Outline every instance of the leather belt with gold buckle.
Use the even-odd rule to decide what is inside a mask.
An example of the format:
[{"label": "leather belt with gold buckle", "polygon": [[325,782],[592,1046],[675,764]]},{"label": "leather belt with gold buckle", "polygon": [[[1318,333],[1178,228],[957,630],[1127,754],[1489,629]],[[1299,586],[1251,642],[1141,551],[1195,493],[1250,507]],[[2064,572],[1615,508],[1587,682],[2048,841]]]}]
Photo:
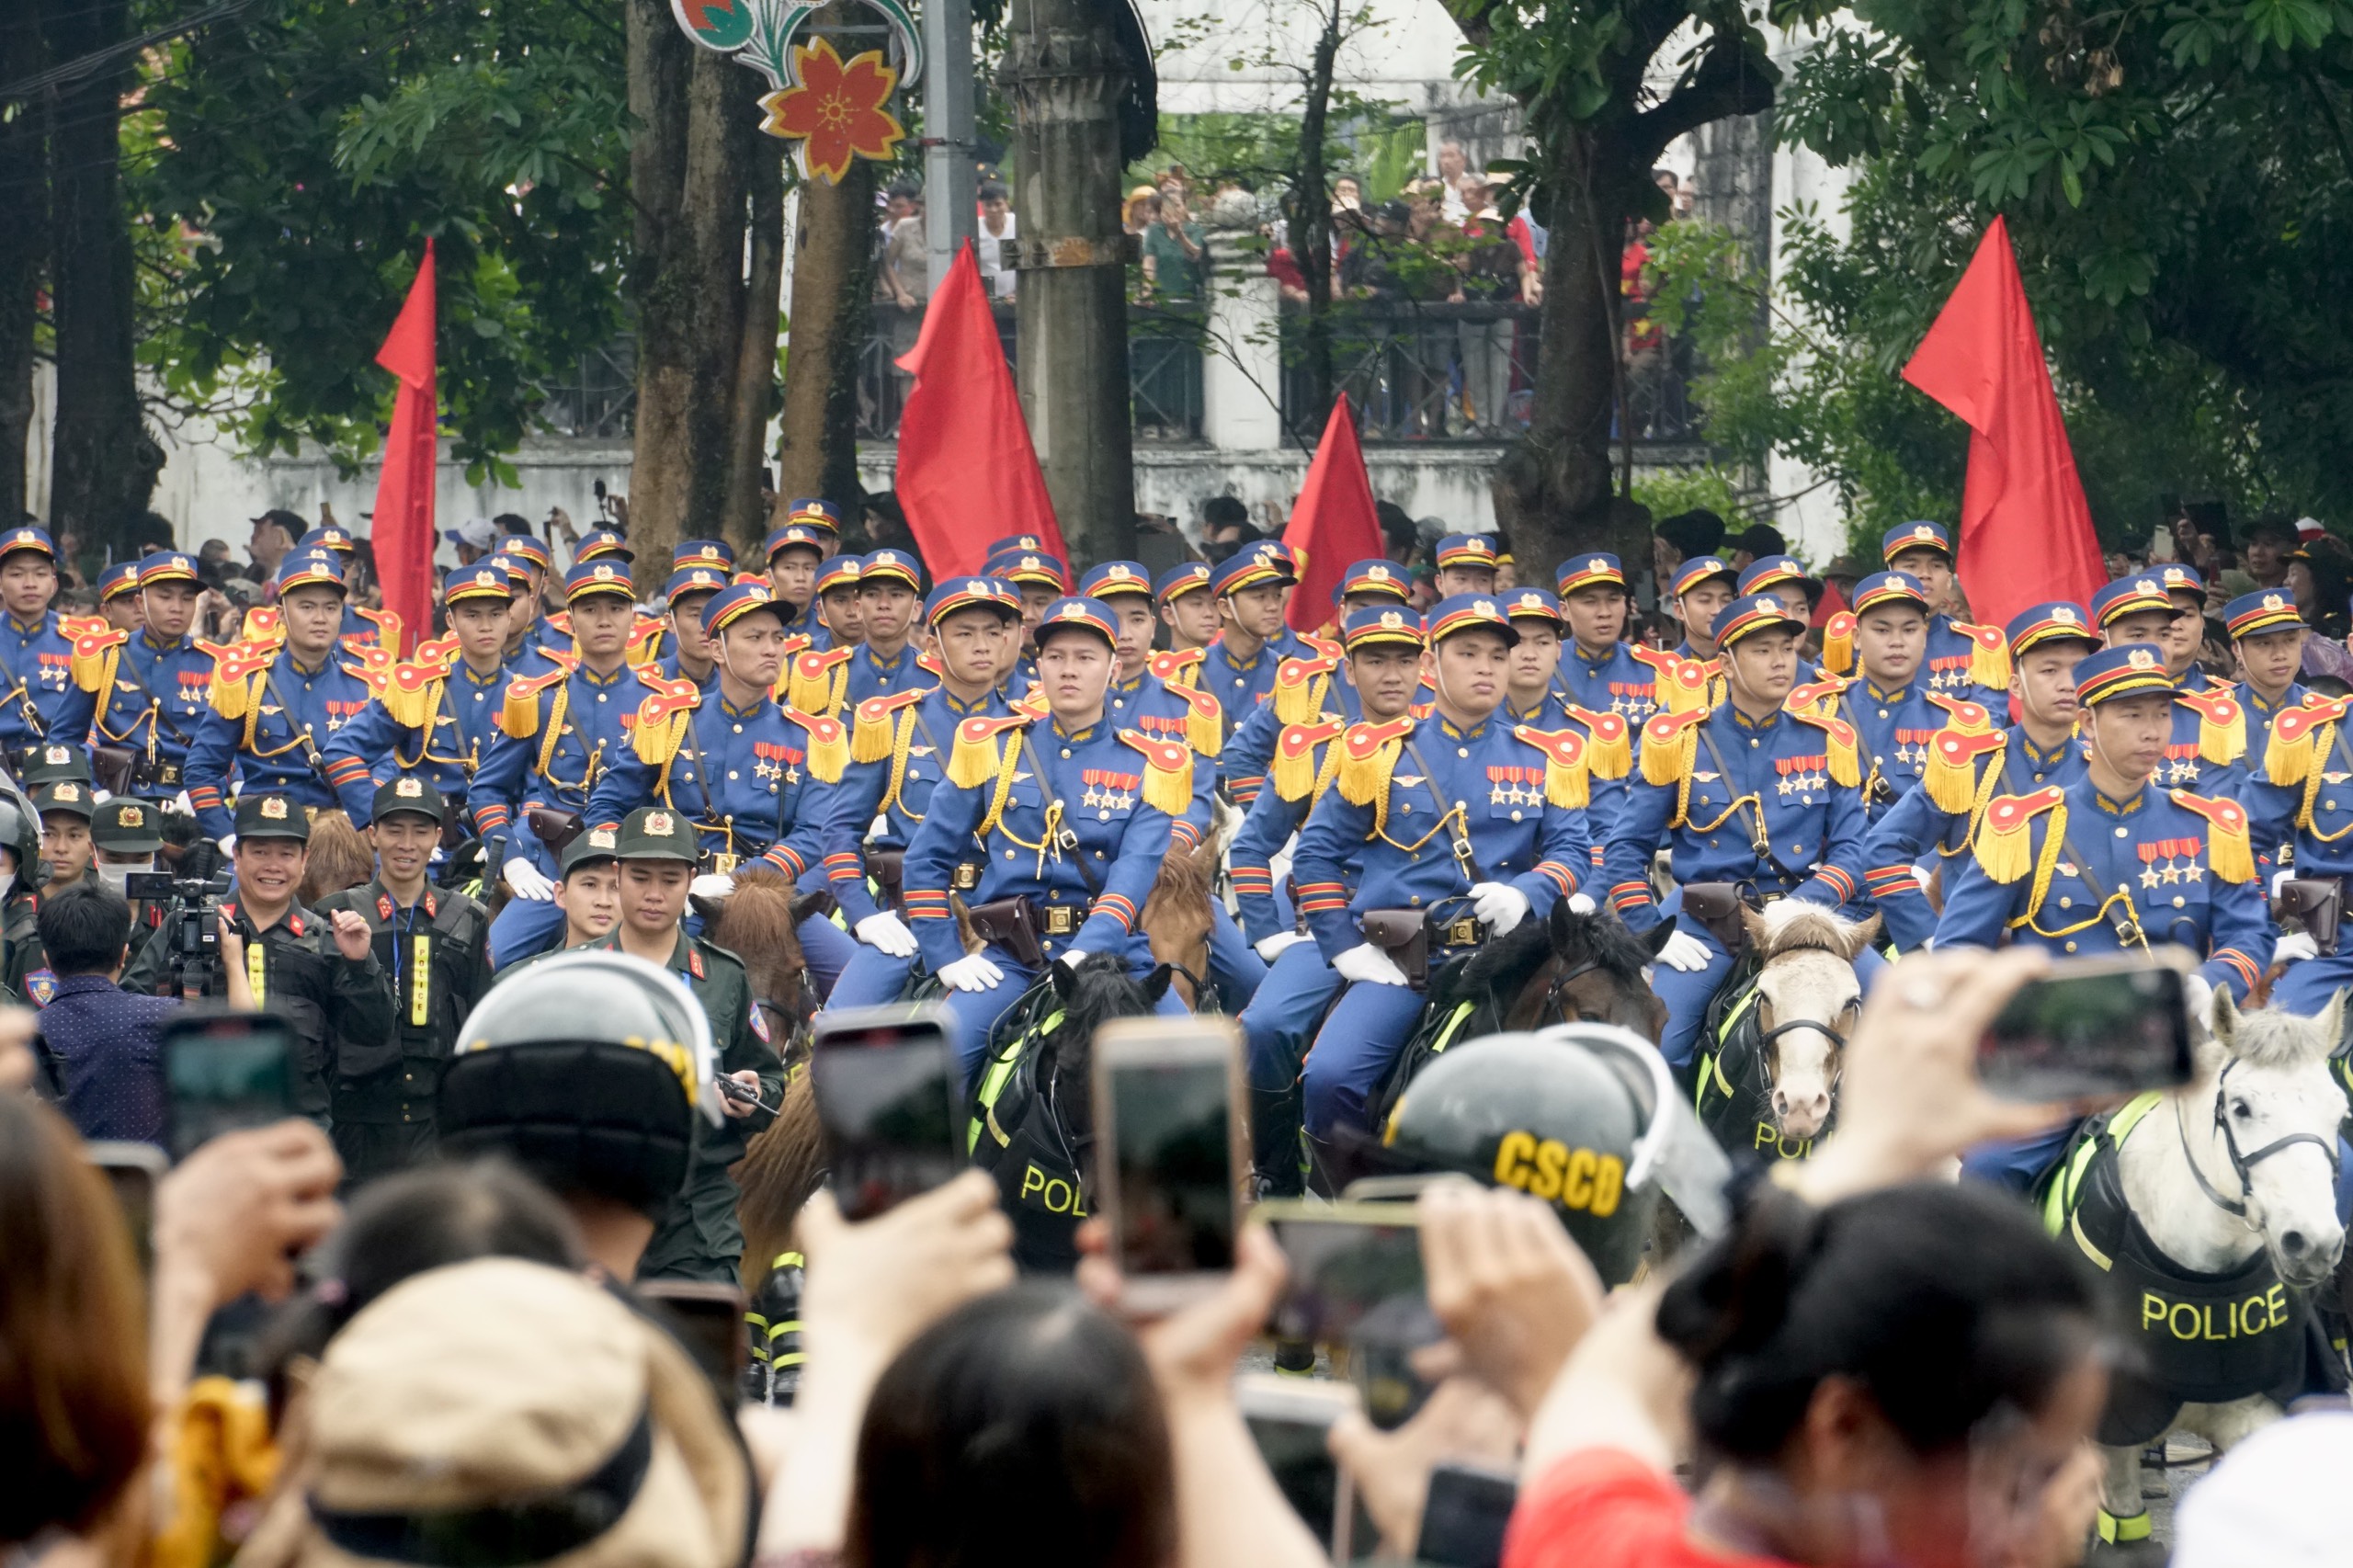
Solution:
[{"label": "leather belt with gold buckle", "polygon": [[1440,945],[1451,947],[1475,946],[1478,941],[1478,921],[1473,917],[1464,917],[1438,924],[1437,938]]},{"label": "leather belt with gold buckle", "polygon": [[741,863],[742,857],[733,853],[715,853],[710,858],[710,873],[716,875],[732,875]]},{"label": "leather belt with gold buckle", "polygon": [[163,787],[176,788],[182,783],[181,765],[167,763],[158,763],[154,770],[155,782]]},{"label": "leather belt with gold buckle", "polygon": [[1078,911],[1067,905],[1045,905],[1042,910],[1044,935],[1063,937],[1073,935],[1079,926]]},{"label": "leather belt with gold buckle", "polygon": [[979,877],[979,869],[977,865],[965,863],[958,866],[953,873],[952,887],[957,892],[971,892],[977,887]]}]

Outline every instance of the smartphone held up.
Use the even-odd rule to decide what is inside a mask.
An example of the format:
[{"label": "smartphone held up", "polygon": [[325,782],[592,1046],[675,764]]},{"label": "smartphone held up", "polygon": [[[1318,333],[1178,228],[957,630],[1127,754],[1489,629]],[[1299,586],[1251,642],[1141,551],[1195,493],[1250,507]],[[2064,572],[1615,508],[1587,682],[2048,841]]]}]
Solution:
[{"label": "smartphone held up", "polygon": [[2191,1080],[2194,1068],[2187,983],[2197,959],[2185,948],[2165,945],[2148,952],[2058,960],[2045,977],[2026,983],[2003,1007],[1979,1046],[1978,1071],[1985,1088],[2004,1098],[2040,1103],[2113,1097],[2176,1087]]},{"label": "smartphone held up", "polygon": [[1121,1019],[1103,1026],[1093,1043],[1095,1211],[1109,1224],[1112,1256],[1125,1278],[1126,1298],[1139,1312],[1167,1312],[1214,1289],[1233,1265],[1235,1239],[1242,1215],[1245,1174],[1250,1167],[1239,1032],[1230,1020],[1206,1017]]},{"label": "smartphone held up", "polygon": [[963,1138],[964,1101],[943,1008],[919,1004],[839,1010],[821,1015],[814,1027],[811,1067],[816,1108],[825,1138],[832,1189],[845,1215],[853,1220],[870,1218],[954,1178],[967,1163]]}]

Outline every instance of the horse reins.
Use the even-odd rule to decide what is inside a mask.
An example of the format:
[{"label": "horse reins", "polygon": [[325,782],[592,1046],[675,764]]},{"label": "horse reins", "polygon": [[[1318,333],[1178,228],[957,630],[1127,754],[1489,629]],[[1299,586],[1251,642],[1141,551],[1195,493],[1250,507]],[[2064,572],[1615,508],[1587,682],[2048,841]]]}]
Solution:
[{"label": "horse reins", "polygon": [[2299,1143],[2311,1143],[2322,1149],[2333,1172],[2340,1169],[2341,1153],[2335,1142],[2310,1132],[2293,1132],[2243,1155],[2226,1115],[2226,1080],[2234,1062],[2225,1065],[2219,1074],[2213,1106],[2213,1127],[2221,1132],[2228,1159],[2242,1188],[2239,1199],[2227,1199],[2211,1184],[2188,1142],[2179,1098],[2175,1101],[2177,1128],[2183,1152],[2199,1187],[2216,1207],[2256,1228],[2248,1219],[2247,1201],[2252,1192],[2250,1173],[2252,1166]]}]

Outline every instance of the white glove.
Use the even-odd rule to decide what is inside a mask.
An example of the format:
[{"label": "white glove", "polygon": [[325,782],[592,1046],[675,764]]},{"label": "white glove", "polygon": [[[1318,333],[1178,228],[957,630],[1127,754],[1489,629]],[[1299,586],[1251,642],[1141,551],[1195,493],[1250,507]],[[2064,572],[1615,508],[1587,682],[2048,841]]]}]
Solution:
[{"label": "white glove", "polygon": [[1272,964],[1284,950],[1309,938],[1294,930],[1277,931],[1277,933],[1254,944],[1256,952],[1263,960]]},{"label": "white glove", "polygon": [[2286,866],[2276,871],[2269,884],[2269,896],[2276,900],[2283,884],[2296,876],[2295,869],[2291,866]]},{"label": "white glove", "polygon": [[1074,971],[1081,963],[1091,955],[1089,950],[1076,946],[1073,946],[1064,949],[1058,960],[1069,969]]},{"label": "white glove", "polygon": [[2280,937],[2275,947],[2272,957],[2275,963],[2284,965],[2318,956],[2316,941],[2310,933],[2297,932]]},{"label": "white glove", "polygon": [[910,930],[894,912],[882,911],[856,922],[853,932],[858,940],[894,959],[911,958],[915,954],[918,947]]},{"label": "white glove", "polygon": [[693,878],[689,885],[690,896],[710,899],[723,899],[732,892],[734,883],[733,873],[702,873]]},{"label": "white glove", "polygon": [[183,790],[160,808],[165,812],[191,817],[195,815],[195,811],[187,790]]},{"label": "white glove", "polygon": [[553,883],[527,858],[511,854],[504,864],[502,878],[515,895],[525,900],[541,902],[551,900]]},{"label": "white glove", "polygon": [[1706,969],[1712,956],[1706,943],[1689,933],[1677,929],[1669,938],[1658,956],[1659,960],[1680,972],[1698,972]]},{"label": "white glove", "polygon": [[1933,885],[1938,869],[1925,861],[1912,864],[1911,869],[1920,887],[1924,892]]},{"label": "white glove", "polygon": [[1489,927],[1494,935],[1500,936],[1509,932],[1530,912],[1529,901],[1523,892],[1507,883],[1483,881],[1471,888],[1471,896],[1477,917]]},{"label": "white glove", "polygon": [[1589,915],[1594,913],[1597,907],[1595,900],[1589,894],[1580,892],[1570,895],[1567,901],[1568,906],[1572,913],[1582,915]]},{"label": "white glove", "polygon": [[2193,973],[2185,978],[2185,997],[2186,1010],[2195,1028],[2202,1034],[2211,1029],[2214,987],[2203,975]]},{"label": "white glove", "polygon": [[1347,980],[1403,986],[1407,984],[1406,977],[1386,951],[1372,944],[1368,943],[1345,950],[1333,962],[1334,971]]},{"label": "white glove", "polygon": [[959,958],[938,971],[938,978],[952,990],[968,993],[977,993],[995,988],[1003,979],[1002,970],[983,954],[976,953]]},{"label": "white glove", "polygon": [[225,856],[233,855],[236,842],[236,835],[233,832],[217,841],[222,853]]}]

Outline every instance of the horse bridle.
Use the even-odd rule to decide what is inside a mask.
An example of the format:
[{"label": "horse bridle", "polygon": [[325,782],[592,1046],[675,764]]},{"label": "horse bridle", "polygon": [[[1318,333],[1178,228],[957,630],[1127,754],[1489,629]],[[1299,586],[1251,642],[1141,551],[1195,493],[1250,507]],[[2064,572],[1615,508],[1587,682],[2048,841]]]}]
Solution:
[{"label": "horse bridle", "polygon": [[2311,1143],[2322,1149],[2334,1173],[2341,1167],[2341,1153],[2336,1142],[2310,1132],[2293,1132],[2247,1153],[2242,1153],[2226,1115],[2227,1077],[2234,1062],[2225,1064],[2218,1077],[2212,1113],[2214,1128],[2221,1132],[2231,1166],[2241,1186],[2241,1196],[2235,1199],[2223,1197],[2210,1181],[2188,1141],[2180,1098],[2175,1101],[2177,1128],[2183,1152],[2199,1187],[2216,1207],[2248,1223],[2247,1199],[2252,1194],[2250,1168],[2265,1160],[2300,1143]]},{"label": "horse bridle", "polygon": [[1577,965],[1563,971],[1548,985],[1538,1018],[1551,1016],[1562,1022],[1569,1021],[1560,1008],[1568,987],[1577,979],[1602,967],[1599,960],[1589,958]]}]

